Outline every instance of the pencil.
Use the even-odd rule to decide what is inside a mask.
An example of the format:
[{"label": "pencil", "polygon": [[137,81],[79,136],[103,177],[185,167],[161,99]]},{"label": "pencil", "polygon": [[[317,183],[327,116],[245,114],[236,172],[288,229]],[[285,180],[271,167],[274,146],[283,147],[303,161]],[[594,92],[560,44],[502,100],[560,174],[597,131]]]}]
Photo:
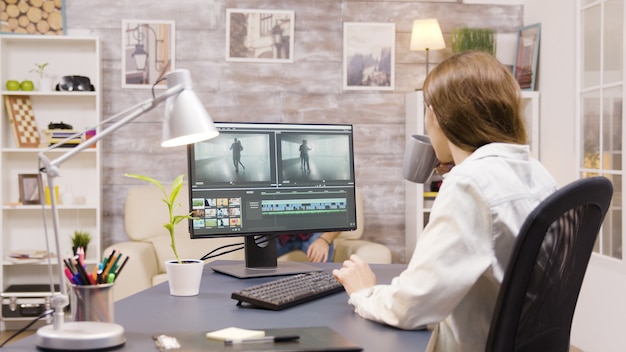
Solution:
[{"label": "pencil", "polygon": [[[113,250],[111,256],[110,256],[106,265],[104,269],[103,270],[103,278],[106,279],[111,268],[115,260],[115,258],[113,257],[115,254],[115,250]],[[118,255],[119,257],[119,254]]]},{"label": "pencil", "polygon": [[116,281],[120,273],[128,261],[129,260],[129,256],[126,256],[126,257],[119,268],[115,273],[115,279]]},{"label": "pencil", "polygon": [[118,256],[116,258],[114,262],[109,271],[115,273],[117,269],[117,265],[119,261],[122,256],[122,255],[121,251]]}]

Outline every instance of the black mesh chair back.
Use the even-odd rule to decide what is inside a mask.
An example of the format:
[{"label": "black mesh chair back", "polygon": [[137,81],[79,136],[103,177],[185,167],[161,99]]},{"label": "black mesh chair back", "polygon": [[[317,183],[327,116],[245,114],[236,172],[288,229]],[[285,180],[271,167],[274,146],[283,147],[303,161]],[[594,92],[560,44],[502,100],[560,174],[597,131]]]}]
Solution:
[{"label": "black mesh chair back", "polygon": [[556,191],[531,212],[520,230],[498,296],[491,324],[486,348],[486,352],[530,351],[568,352],[570,345],[570,333],[573,316],[585,272],[600,228],[611,201],[613,190],[611,182],[606,177],[593,177],[575,181]]}]

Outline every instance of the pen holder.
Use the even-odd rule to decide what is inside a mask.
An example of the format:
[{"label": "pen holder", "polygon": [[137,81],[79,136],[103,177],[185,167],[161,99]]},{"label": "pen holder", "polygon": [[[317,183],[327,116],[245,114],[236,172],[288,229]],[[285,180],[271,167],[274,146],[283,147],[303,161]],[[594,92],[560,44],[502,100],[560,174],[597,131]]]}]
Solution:
[{"label": "pen holder", "polygon": [[114,310],[113,289],[114,283],[108,284],[92,285],[71,285],[70,300],[70,304],[73,321],[93,321],[114,323]]}]

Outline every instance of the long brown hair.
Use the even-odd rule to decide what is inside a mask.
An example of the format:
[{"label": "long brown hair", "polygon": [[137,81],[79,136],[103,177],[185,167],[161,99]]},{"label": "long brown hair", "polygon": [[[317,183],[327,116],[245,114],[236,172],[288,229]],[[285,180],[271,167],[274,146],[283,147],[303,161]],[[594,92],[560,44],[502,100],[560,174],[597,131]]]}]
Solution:
[{"label": "long brown hair", "polygon": [[465,150],[472,151],[486,144],[494,142],[521,144],[527,144],[526,130],[522,113],[521,96],[519,85],[509,70],[490,54],[477,51],[466,51],[452,56],[440,64],[429,74],[424,83],[424,96],[426,105],[432,107],[443,132],[452,143]]}]

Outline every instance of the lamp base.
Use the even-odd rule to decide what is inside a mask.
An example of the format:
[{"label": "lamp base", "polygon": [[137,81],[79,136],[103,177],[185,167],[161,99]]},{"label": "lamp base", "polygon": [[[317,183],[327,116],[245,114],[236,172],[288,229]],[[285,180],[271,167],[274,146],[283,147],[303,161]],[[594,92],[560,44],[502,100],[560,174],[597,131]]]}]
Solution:
[{"label": "lamp base", "polygon": [[36,345],[40,350],[49,351],[82,351],[105,350],[111,350],[122,346],[126,341],[124,334],[124,329],[121,325],[110,323],[87,321],[80,321],[78,322],[66,322],[60,330],[55,330],[52,324],[41,327],[37,331],[37,339]]}]

